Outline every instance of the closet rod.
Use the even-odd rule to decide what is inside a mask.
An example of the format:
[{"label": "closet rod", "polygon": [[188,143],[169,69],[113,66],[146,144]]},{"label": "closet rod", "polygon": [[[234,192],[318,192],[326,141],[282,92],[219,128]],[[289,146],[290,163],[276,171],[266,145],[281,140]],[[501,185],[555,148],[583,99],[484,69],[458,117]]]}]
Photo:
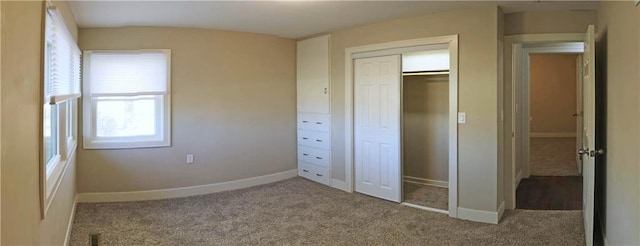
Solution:
[{"label": "closet rod", "polygon": [[434,71],[432,72],[403,72],[403,76],[410,76],[427,75],[443,75],[451,73],[448,71]]}]

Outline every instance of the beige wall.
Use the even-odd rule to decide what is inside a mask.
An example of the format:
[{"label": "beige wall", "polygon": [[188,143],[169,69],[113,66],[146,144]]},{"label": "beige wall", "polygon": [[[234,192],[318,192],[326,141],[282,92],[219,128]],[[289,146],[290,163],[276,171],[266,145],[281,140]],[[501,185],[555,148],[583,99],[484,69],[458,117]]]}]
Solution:
[{"label": "beige wall", "polygon": [[638,150],[640,146],[640,68],[640,7],[635,7],[633,2],[602,2],[598,12],[597,33],[602,36],[599,43],[602,44],[603,38],[606,38],[606,55],[596,59],[601,62],[606,60],[607,109],[607,122],[606,184],[605,229],[606,238],[609,245],[640,245],[640,180],[640,170]]},{"label": "beige wall", "polygon": [[[265,35],[203,29],[171,28],[131,28],[79,29],[79,45],[82,50],[101,49],[129,49],[164,48],[172,50],[172,146],[165,148],[102,150],[78,150],[78,192],[116,192],[174,188],[225,182],[276,173],[296,168],[296,139],[295,52],[296,44],[294,40]],[[195,163],[190,165],[184,164],[187,153],[194,154]]]},{"label": "beige wall", "polygon": [[449,128],[449,79],[447,75],[439,75],[435,76],[404,76],[403,81],[403,175],[417,178],[448,182],[448,178]]},{"label": "beige wall", "polygon": [[345,74],[345,48],[401,40],[459,34],[459,110],[467,113],[467,123],[459,125],[459,207],[488,211],[496,211],[498,206],[497,201],[497,178],[498,116],[497,112],[498,102],[497,60],[498,10],[496,6],[487,8],[471,9],[389,21],[349,29],[332,33],[331,42],[331,101],[332,123],[332,174],[334,179],[345,180],[345,130],[344,126],[345,88],[344,82]]},{"label": "beige wall", "polygon": [[578,55],[574,54],[530,54],[530,115],[532,118],[530,130],[533,133],[576,133],[576,118],[572,115],[577,112],[576,65]]},{"label": "beige wall", "polygon": [[[42,101],[40,96],[42,84],[41,71],[42,61],[42,39],[43,3],[35,1],[31,2],[13,2],[3,1],[1,8],[1,46],[2,59],[1,66],[2,73],[1,82],[2,92],[1,101],[2,128],[1,175],[1,211],[2,215],[1,220],[2,245],[63,245],[76,194],[75,161],[71,161],[44,220],[41,220],[40,211],[39,164],[41,115]],[[54,2],[61,8],[71,32],[75,32],[76,27],[65,2]]]},{"label": "beige wall", "polygon": [[505,16],[505,27],[504,29],[505,35],[524,34],[559,33],[581,33],[586,31],[586,26],[590,24],[594,24],[596,15],[595,11],[534,11],[530,12],[522,12],[507,14]]}]

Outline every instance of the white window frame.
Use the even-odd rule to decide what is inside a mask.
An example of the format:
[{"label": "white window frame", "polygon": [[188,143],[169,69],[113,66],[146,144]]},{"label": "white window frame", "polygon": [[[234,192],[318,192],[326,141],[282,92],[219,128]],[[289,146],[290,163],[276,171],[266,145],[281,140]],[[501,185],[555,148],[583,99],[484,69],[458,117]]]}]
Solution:
[{"label": "white window frame", "polygon": [[83,54],[83,74],[90,74],[90,59],[92,53],[128,53],[161,52],[167,55],[167,90],[165,94],[151,96],[131,94],[121,94],[115,93],[109,96],[124,98],[116,101],[128,100],[124,97],[137,97],[135,96],[154,98],[156,106],[156,117],[155,119],[156,131],[155,135],[146,137],[97,137],[96,130],[97,123],[95,114],[97,102],[104,101],[115,100],[106,96],[92,96],[90,93],[90,82],[88,76],[83,77],[83,109],[83,149],[118,149],[141,148],[167,147],[171,146],[171,49],[140,49],[138,50],[85,50]]},{"label": "white window frame", "polygon": [[[77,129],[77,110],[73,110],[71,105],[77,105],[77,99],[81,94],[55,95],[50,95],[47,85],[51,86],[51,76],[50,63],[52,58],[49,49],[46,47],[51,44],[55,38],[54,35],[64,35],[68,43],[71,47],[71,53],[75,48],[76,54],[81,55],[73,38],[64,23],[64,18],[61,12],[54,6],[47,3],[47,8],[44,14],[45,21],[44,46],[43,62],[46,63],[43,67],[42,75],[43,81],[48,80],[43,84],[42,101],[42,126],[40,159],[41,167],[41,193],[41,218],[44,219],[68,167],[70,162],[75,156],[75,152],[77,145],[75,135],[67,136],[70,129]],[[56,137],[57,151],[53,157],[49,160],[45,160],[44,133],[44,106],[52,106],[52,113],[56,118]],[[52,25],[61,31],[52,36],[49,28]],[[74,76],[69,76],[71,80],[67,82],[73,85]],[[74,68],[72,64],[68,72],[72,73]],[[74,59],[72,52],[71,56],[71,62]],[[81,71],[77,71],[78,76]],[[79,55],[77,59],[81,59]]]}]

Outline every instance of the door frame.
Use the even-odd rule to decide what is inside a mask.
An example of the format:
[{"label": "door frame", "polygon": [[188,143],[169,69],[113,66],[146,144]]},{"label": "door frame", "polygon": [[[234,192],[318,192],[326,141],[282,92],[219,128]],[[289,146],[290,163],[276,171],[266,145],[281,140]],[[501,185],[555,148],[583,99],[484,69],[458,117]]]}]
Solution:
[{"label": "door frame", "polygon": [[[450,58],[449,91],[449,202],[449,206],[448,213],[450,217],[457,218],[458,200],[458,128],[457,124],[458,98],[458,35],[445,36],[415,39],[397,41],[361,46],[346,48],[345,51],[345,162],[346,192],[354,192],[354,176],[355,172],[354,161],[354,106],[353,102],[354,96],[354,82],[353,65],[354,55],[375,52],[382,54],[403,54],[402,49],[409,49],[421,46],[444,45],[448,47]],[[399,176],[402,180],[402,171]]]},{"label": "door frame", "polygon": [[[511,119],[511,124],[505,124],[505,136],[511,136],[510,140],[510,144],[505,144],[503,148],[504,160],[510,160],[511,165],[504,165],[504,169],[505,199],[506,209],[515,209],[516,205],[516,189],[521,179],[529,176],[528,153],[528,141],[523,141],[529,139],[529,124],[527,119],[526,124],[527,130],[523,129],[525,124],[521,118],[521,115],[528,115],[528,100],[526,111],[524,107],[523,96],[524,86],[527,86],[526,91],[528,96],[528,83],[522,83],[525,78],[525,68],[528,72],[528,54],[534,53],[564,53],[557,51],[568,50],[574,51],[565,53],[579,53],[570,47],[566,47],[550,45],[528,48],[529,51],[525,57],[524,45],[552,43],[584,42],[584,33],[560,33],[558,34],[529,34],[505,36],[505,49],[504,51],[505,63],[511,64],[510,75],[511,92],[505,91],[505,95],[509,94],[512,100],[504,100],[511,104],[504,107],[506,108],[510,107]],[[521,162],[523,167],[519,173],[516,173],[516,165]],[[523,151],[526,146],[527,150],[527,156]],[[526,67],[524,67],[523,60],[527,61]]]}]

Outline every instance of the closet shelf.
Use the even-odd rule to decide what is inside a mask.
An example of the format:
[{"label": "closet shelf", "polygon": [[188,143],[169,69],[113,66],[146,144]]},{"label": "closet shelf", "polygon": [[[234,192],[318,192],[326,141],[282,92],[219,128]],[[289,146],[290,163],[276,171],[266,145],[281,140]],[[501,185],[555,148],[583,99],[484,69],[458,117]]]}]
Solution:
[{"label": "closet shelf", "polygon": [[447,71],[432,71],[428,72],[403,72],[403,76],[411,76],[428,75],[447,75],[451,72]]}]

